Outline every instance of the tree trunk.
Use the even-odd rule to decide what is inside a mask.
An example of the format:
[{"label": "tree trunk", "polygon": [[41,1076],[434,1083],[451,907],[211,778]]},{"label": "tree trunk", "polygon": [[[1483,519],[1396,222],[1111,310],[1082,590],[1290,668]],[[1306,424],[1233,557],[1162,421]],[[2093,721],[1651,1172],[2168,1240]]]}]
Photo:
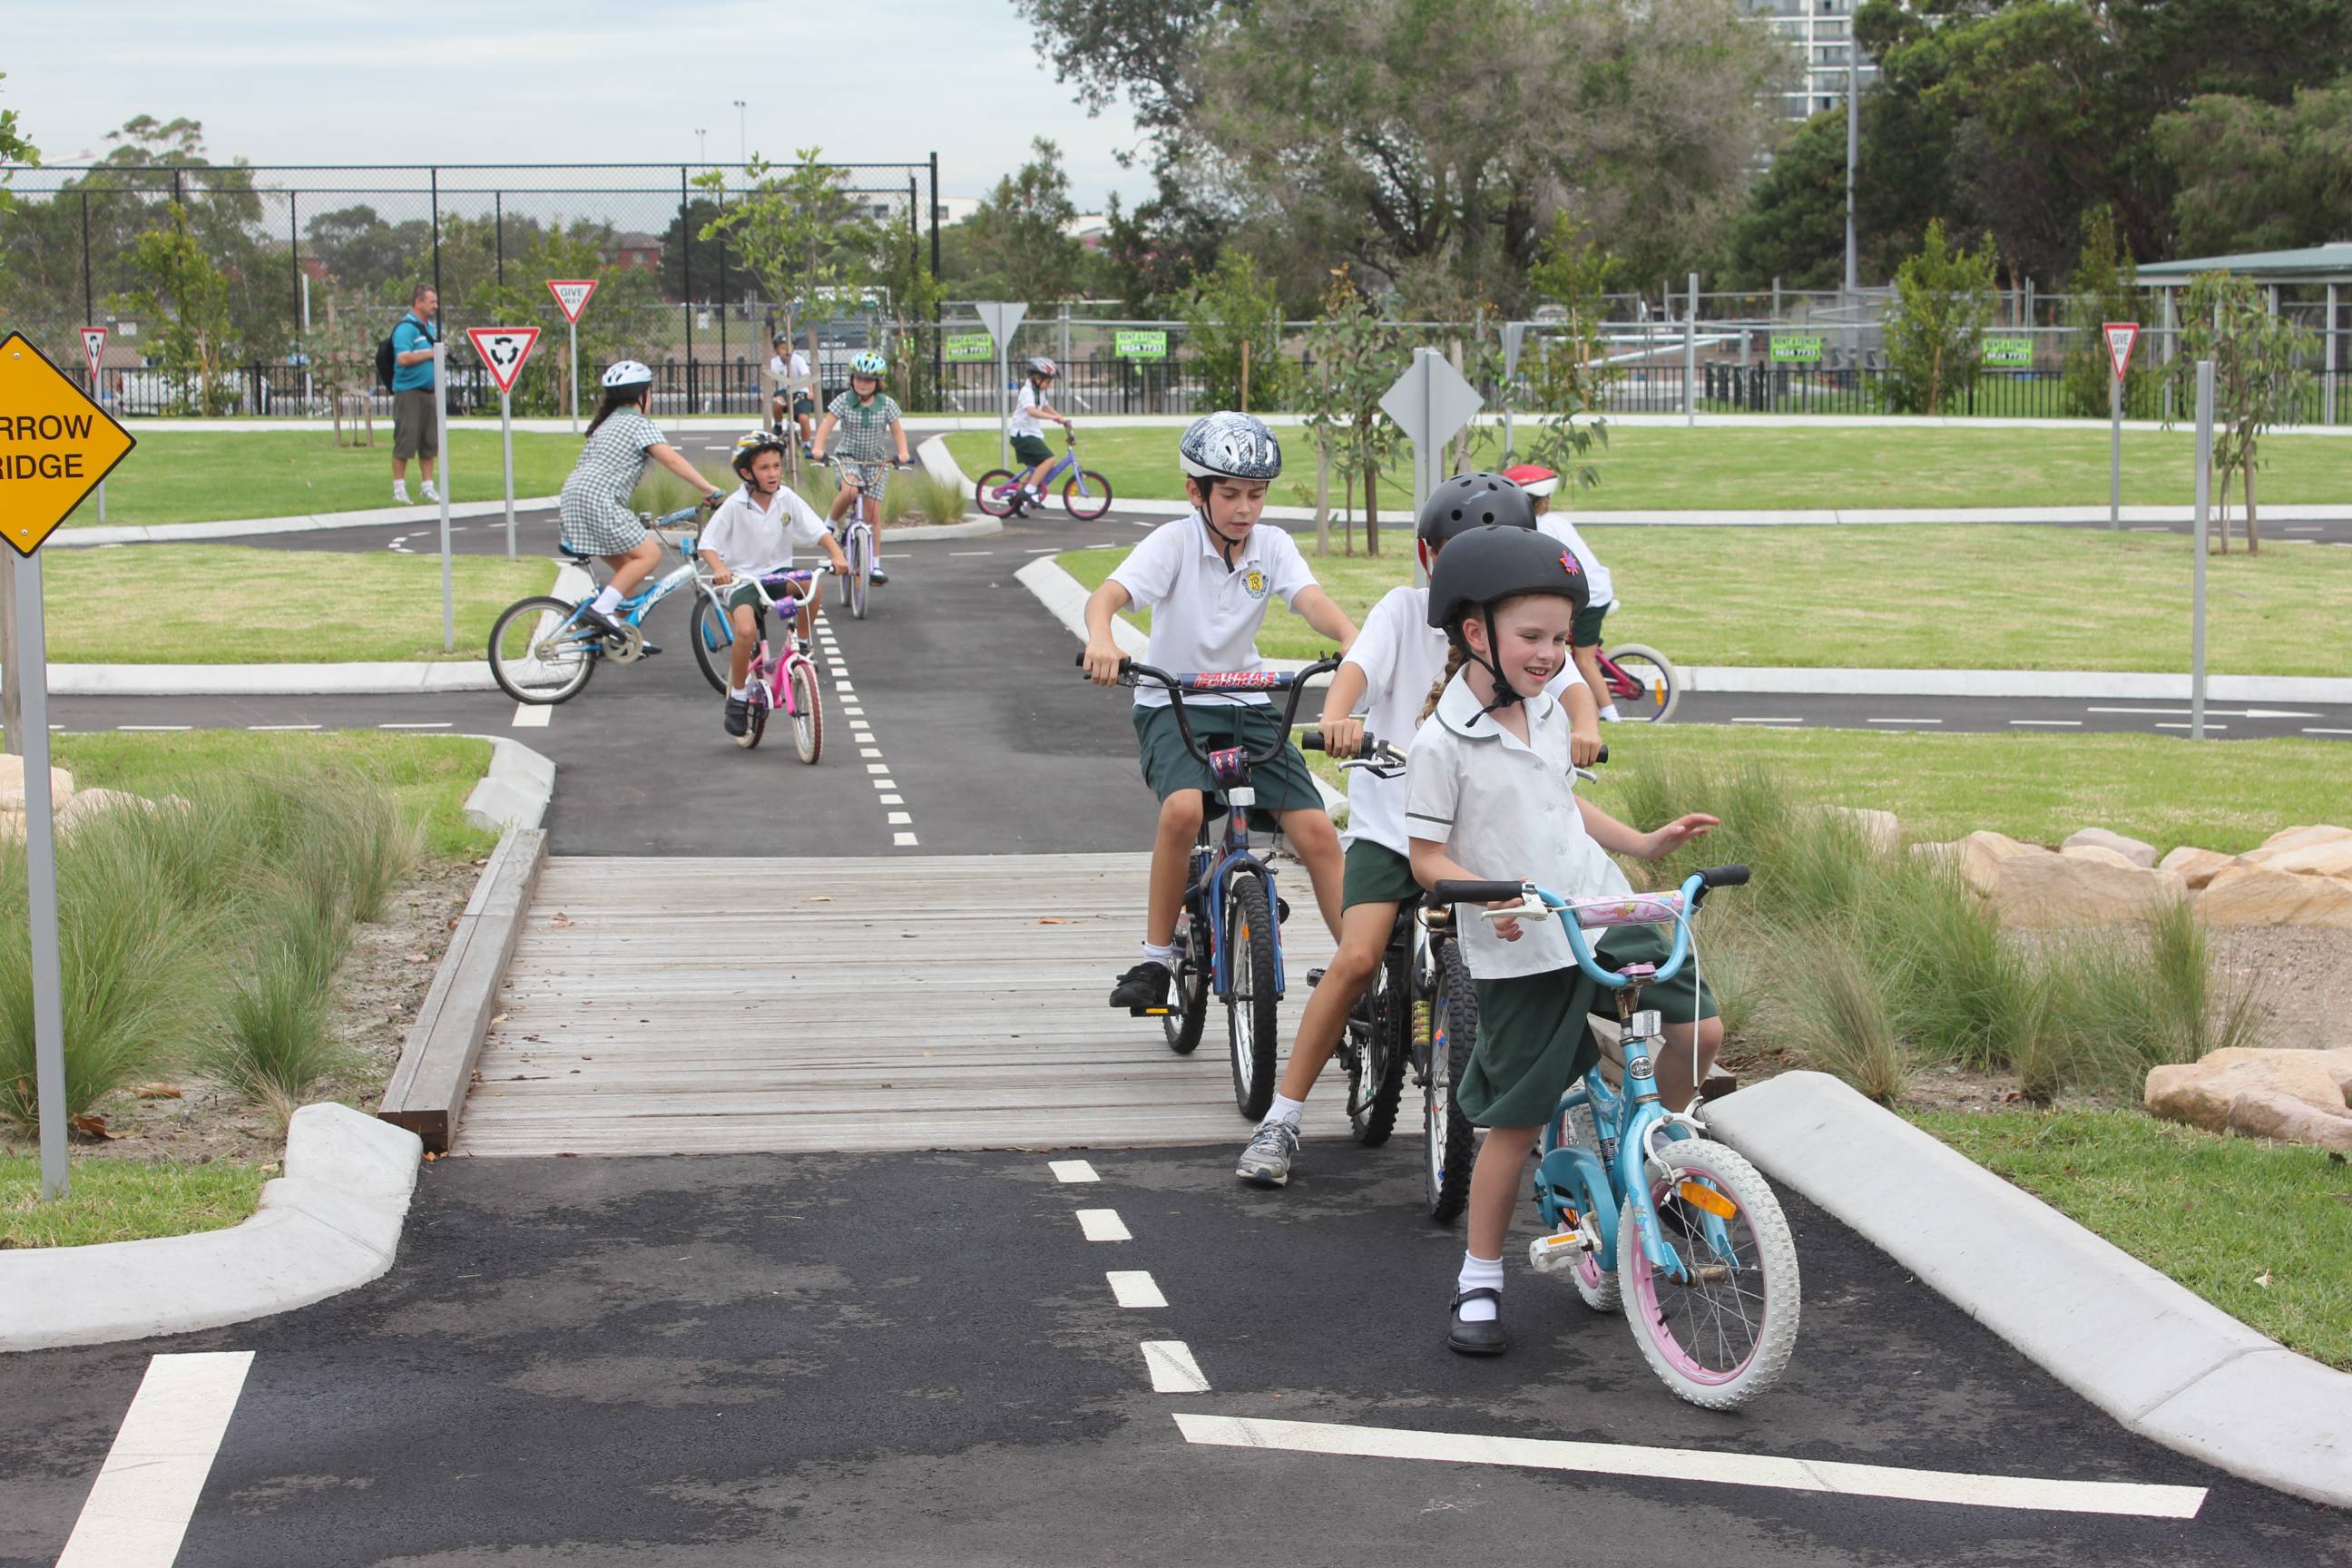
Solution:
[{"label": "tree trunk", "polygon": [[1329,547],[1330,492],[1331,464],[1328,439],[1318,438],[1316,512],[1316,552],[1318,556],[1328,555]]},{"label": "tree trunk", "polygon": [[1377,558],[1379,552],[1379,528],[1377,494],[1378,478],[1377,464],[1367,461],[1364,474],[1364,493],[1366,515],[1367,555]]},{"label": "tree trunk", "polygon": [[2245,503],[2244,534],[2249,556],[2259,554],[2259,532],[2256,505],[2256,466],[2250,452],[2243,467],[2243,485]]}]

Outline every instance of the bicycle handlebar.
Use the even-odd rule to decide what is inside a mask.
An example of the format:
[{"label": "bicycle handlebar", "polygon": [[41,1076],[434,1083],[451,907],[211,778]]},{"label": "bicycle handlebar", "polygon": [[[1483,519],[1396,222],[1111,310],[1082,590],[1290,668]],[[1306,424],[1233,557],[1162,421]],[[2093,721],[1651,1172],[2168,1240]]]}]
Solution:
[{"label": "bicycle handlebar", "polygon": [[[1287,691],[1283,720],[1272,742],[1263,750],[1243,753],[1246,765],[1253,768],[1273,760],[1286,742],[1295,721],[1297,706],[1312,678],[1337,668],[1340,661],[1337,655],[1329,655],[1294,672],[1258,671],[1172,674],[1123,657],[1119,663],[1119,685],[1133,686],[1149,682],[1168,691],[1186,751],[1204,766],[1215,769],[1210,756],[1193,736],[1185,712],[1184,695],[1189,692],[1198,697],[1236,692]],[[1084,669],[1087,658],[1082,650],[1076,658],[1076,667]]]},{"label": "bicycle handlebar", "polygon": [[1579,921],[1566,917],[1583,905],[1648,903],[1657,906],[1657,917],[1629,923],[1674,923],[1675,936],[1669,958],[1653,973],[1647,984],[1661,984],[1675,977],[1688,955],[1690,922],[1712,889],[1745,885],[1750,879],[1750,868],[1742,863],[1703,868],[1685,879],[1671,903],[1657,895],[1637,895],[1633,899],[1572,899],[1531,884],[1496,880],[1446,879],[1431,887],[1424,902],[1439,907],[1465,902],[1489,904],[1516,900],[1518,907],[1485,911],[1489,919],[1559,916],[1580,970],[1598,984],[1613,991],[1628,984],[1626,973],[1601,967]]}]

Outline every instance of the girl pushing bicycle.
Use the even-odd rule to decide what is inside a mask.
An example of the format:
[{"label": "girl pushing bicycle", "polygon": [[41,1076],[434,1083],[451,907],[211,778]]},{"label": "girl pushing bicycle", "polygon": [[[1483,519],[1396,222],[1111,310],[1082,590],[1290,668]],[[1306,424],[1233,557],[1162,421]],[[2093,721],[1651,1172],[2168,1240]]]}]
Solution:
[{"label": "girl pushing bicycle", "polygon": [[[782,481],[785,448],[782,436],[757,429],[738,439],[730,460],[742,486],[720,505],[698,541],[698,551],[712,573],[714,586],[734,589],[726,598],[734,632],[724,714],[725,733],[740,738],[747,732],[749,717],[744,683],[759,641],[758,619],[764,604],[755,582],[792,569],[795,545],[822,543],[837,573],[847,571],[846,558],[823,518]],[[802,637],[809,636],[811,611],[804,598],[798,612]]]},{"label": "girl pushing bicycle", "polygon": [[[560,502],[561,542],[567,549],[603,559],[614,574],[583,610],[580,618],[603,635],[621,635],[611,616],[660,561],[661,548],[630,506],[649,458],[705,493],[705,506],[718,506],[722,495],[676,448],[646,413],[655,374],[645,363],[626,359],[609,367],[603,375],[604,400],[589,424],[582,454],[562,489]],[[658,653],[657,645],[646,643],[644,653]]]},{"label": "girl pushing bicycle", "polygon": [[830,449],[835,453],[842,482],[830,510],[830,521],[837,529],[853,504],[863,503],[875,546],[869,581],[878,585],[888,582],[881,564],[882,502],[887,461],[903,467],[911,461],[899,405],[881,389],[887,366],[882,355],[868,350],[852,359],[850,390],[837,395],[829,405],[815,435],[814,458],[821,463]]},{"label": "girl pushing bicycle", "polygon": [[[1656,860],[1712,828],[1717,818],[1689,813],[1649,833],[1637,832],[1574,794],[1570,719],[1545,687],[1569,665],[1570,627],[1589,592],[1575,556],[1549,536],[1522,528],[1479,526],[1454,537],[1430,577],[1428,624],[1445,632],[1452,652],[1409,753],[1405,817],[1413,878],[1425,889],[1444,880],[1526,880],[1576,896],[1632,893],[1610,852]],[[1500,1321],[1502,1250],[1529,1152],[1565,1089],[1599,1060],[1586,1023],[1595,996],[1558,923],[1468,919],[1457,922],[1479,1009],[1478,1037],[1454,1100],[1473,1122],[1489,1129],[1474,1170],[1468,1203],[1468,1243],[1450,1309],[1449,1348],[1466,1355],[1494,1355],[1508,1347]],[[1714,1002],[1691,965],[1651,995],[1668,1023],[1657,1090],[1668,1109],[1685,1110],[1722,1040]],[[1654,926],[1618,927],[1597,947],[1606,964],[1664,963],[1668,955]]]}]

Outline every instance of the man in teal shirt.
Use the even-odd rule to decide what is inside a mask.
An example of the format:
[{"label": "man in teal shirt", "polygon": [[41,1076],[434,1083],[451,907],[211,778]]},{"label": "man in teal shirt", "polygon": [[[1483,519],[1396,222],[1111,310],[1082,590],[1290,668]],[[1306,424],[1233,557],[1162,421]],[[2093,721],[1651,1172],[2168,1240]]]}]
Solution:
[{"label": "man in teal shirt", "polygon": [[434,480],[439,450],[432,347],[439,336],[433,326],[437,311],[437,293],[430,286],[420,285],[413,291],[412,305],[392,332],[394,364],[393,382],[394,443],[393,465],[394,502],[404,505],[410,502],[405,479],[409,459],[418,458],[422,475],[422,500],[433,503],[440,499]]}]

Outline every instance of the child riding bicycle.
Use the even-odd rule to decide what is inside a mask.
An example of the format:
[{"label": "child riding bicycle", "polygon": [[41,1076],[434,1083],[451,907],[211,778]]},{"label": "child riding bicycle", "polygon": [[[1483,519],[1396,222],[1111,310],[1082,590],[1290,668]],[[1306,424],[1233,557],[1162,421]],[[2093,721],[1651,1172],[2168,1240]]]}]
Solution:
[{"label": "child riding bicycle", "polygon": [[905,467],[910,460],[899,405],[880,389],[887,366],[882,355],[868,350],[856,354],[851,363],[851,389],[834,398],[814,437],[814,457],[823,462],[837,431],[837,469],[842,482],[830,510],[830,521],[837,529],[853,504],[863,500],[875,549],[868,574],[872,583],[885,585],[888,579],[881,565],[882,500],[888,460]]},{"label": "child riding bicycle", "polygon": [[[722,496],[671,444],[646,413],[654,378],[652,369],[641,363],[625,359],[603,373],[604,399],[588,426],[582,454],[562,489],[559,505],[562,543],[571,550],[602,558],[614,574],[583,613],[582,619],[602,634],[619,635],[612,615],[660,561],[661,543],[647,533],[630,504],[649,458],[705,493],[705,506],[717,506]],[[658,646],[646,642],[644,653],[658,653]]]},{"label": "child riding bicycle", "polygon": [[[1402,778],[1360,769],[1349,772],[1348,828],[1342,836],[1345,871],[1338,951],[1308,999],[1272,1106],[1242,1153],[1235,1173],[1244,1180],[1276,1186],[1286,1184],[1297,1150],[1303,1102],[1340,1042],[1349,1013],[1376,976],[1400,907],[1422,897],[1409,861]],[[1325,694],[1320,726],[1326,753],[1344,759],[1359,753],[1368,727],[1375,740],[1403,749],[1419,725],[1426,695],[1444,669],[1448,647],[1444,633],[1429,625],[1427,587],[1394,588],[1373,607]],[[1433,492],[1418,515],[1416,540],[1422,565],[1432,570],[1449,540],[1470,528],[1493,524],[1531,530],[1535,525],[1529,499],[1517,487],[1490,473],[1474,473],[1448,479]],[[1597,725],[1580,684],[1564,671],[1555,681],[1564,689],[1572,725],[1571,755],[1579,764],[1590,763],[1601,751]],[[1368,708],[1365,721],[1350,716]]]},{"label": "child riding bicycle", "polygon": [[[792,569],[794,545],[822,543],[837,572],[847,572],[846,559],[823,518],[782,481],[785,449],[781,436],[757,429],[738,438],[731,461],[742,487],[720,505],[698,540],[698,551],[711,570],[714,586],[734,589],[726,599],[734,633],[724,717],[725,732],[733,738],[746,734],[749,716],[744,683],[759,640],[759,617],[764,604],[755,582]],[[799,633],[809,636],[812,613],[805,595],[798,610]]]},{"label": "child riding bicycle", "polygon": [[[1409,752],[1405,813],[1412,874],[1424,889],[1445,880],[1530,880],[1569,895],[1631,893],[1610,852],[1657,860],[1717,825],[1712,816],[1687,814],[1649,833],[1636,832],[1574,793],[1569,721],[1544,687],[1568,663],[1570,626],[1588,593],[1574,555],[1549,536],[1522,529],[1481,526],[1455,536],[1432,574],[1427,620],[1449,638],[1447,674]],[[1468,1202],[1468,1243],[1450,1309],[1449,1348],[1469,1355],[1498,1354],[1508,1346],[1499,1318],[1503,1247],[1530,1150],[1564,1091],[1599,1058],[1586,1023],[1595,991],[1555,923],[1468,918],[1457,921],[1479,1008],[1478,1037],[1454,1101],[1473,1122],[1490,1129],[1475,1165]],[[1650,994],[1668,1022],[1657,1089],[1669,1110],[1685,1110],[1722,1037],[1713,1001],[1691,968]],[[1597,948],[1611,967],[1666,960],[1654,926],[1617,927]]]},{"label": "child riding bicycle", "polygon": [[1053,462],[1053,455],[1042,435],[1042,421],[1051,420],[1070,430],[1072,422],[1046,401],[1048,388],[1058,376],[1058,365],[1050,357],[1033,356],[1024,362],[1024,381],[1017,392],[1010,418],[1009,432],[1013,453],[1023,466],[1013,479],[1018,490],[1016,510],[1043,505],[1045,498],[1038,486],[1042,473]]},{"label": "child riding bicycle", "polygon": [[1600,665],[1602,620],[1613,606],[1612,577],[1567,516],[1553,510],[1553,499],[1560,480],[1556,471],[1538,464],[1522,464],[1507,469],[1504,476],[1521,485],[1535,500],[1536,527],[1567,545],[1580,565],[1589,584],[1590,602],[1578,615],[1571,631],[1571,651],[1577,670],[1589,688],[1603,721],[1619,721],[1621,717]]},{"label": "child riding bicycle", "polygon": [[788,414],[797,429],[800,447],[804,454],[811,449],[813,422],[815,413],[809,358],[793,346],[787,333],[778,332],[771,340],[774,352],[767,369],[775,387],[771,396],[770,425],[775,433],[782,436]]},{"label": "child riding bicycle", "polygon": [[[1264,423],[1245,414],[1220,411],[1194,421],[1179,444],[1192,512],[1149,533],[1087,602],[1085,670],[1099,685],[1116,685],[1122,656],[1111,630],[1112,617],[1133,603],[1152,610],[1148,663],[1185,674],[1257,671],[1263,665],[1254,642],[1271,600],[1278,597],[1324,637],[1346,649],[1355,638],[1355,626],[1320,588],[1291,538],[1278,528],[1258,526],[1268,486],[1282,469],[1279,445]],[[1141,961],[1120,975],[1108,1004],[1129,1010],[1166,1006],[1172,972],[1173,942],[1195,837],[1203,821],[1223,814],[1212,774],[1185,748],[1165,691],[1139,685],[1133,712],[1144,779],[1161,801],[1152,855]],[[1338,837],[1300,753],[1286,741],[1275,759],[1255,772],[1256,821],[1273,818],[1307,867],[1328,925],[1338,931],[1343,868]],[[1278,725],[1265,693],[1255,691],[1223,703],[1187,699],[1192,727],[1203,746],[1263,746]]]}]

